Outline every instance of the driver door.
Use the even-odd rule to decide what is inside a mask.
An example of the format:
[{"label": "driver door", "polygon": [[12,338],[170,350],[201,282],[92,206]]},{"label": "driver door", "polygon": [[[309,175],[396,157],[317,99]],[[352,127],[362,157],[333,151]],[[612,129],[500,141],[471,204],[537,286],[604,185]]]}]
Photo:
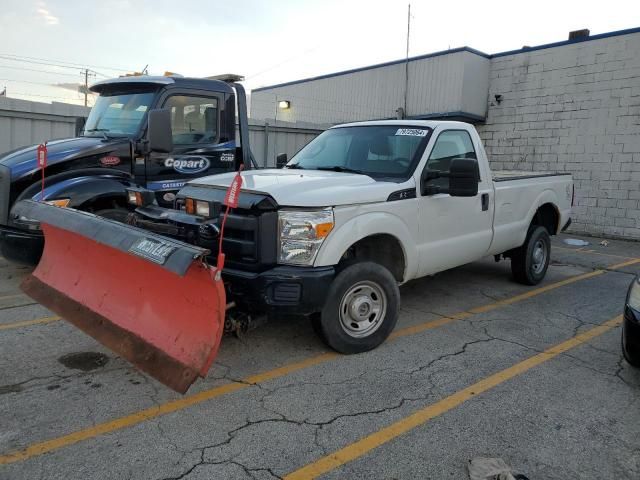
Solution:
[{"label": "driver door", "polygon": [[426,181],[427,171],[432,170],[448,173],[451,162],[454,158],[469,158],[477,160],[476,149],[469,133],[465,130],[444,130],[437,137],[421,176],[418,208],[420,275],[428,275],[477,260],[483,256],[489,249],[493,233],[493,193],[492,178],[480,169],[478,191],[475,197],[453,197],[446,193],[431,193],[429,186],[447,190],[450,180],[444,176]]},{"label": "driver door", "polygon": [[233,170],[235,157],[235,145],[219,144],[220,133],[219,128],[221,97],[216,95],[191,95],[180,93],[169,96],[165,101],[162,108],[169,109],[171,113],[172,133],[174,148],[170,154],[151,153],[146,164],[147,188],[155,191],[158,203],[162,206],[171,206],[176,192],[190,179]]}]

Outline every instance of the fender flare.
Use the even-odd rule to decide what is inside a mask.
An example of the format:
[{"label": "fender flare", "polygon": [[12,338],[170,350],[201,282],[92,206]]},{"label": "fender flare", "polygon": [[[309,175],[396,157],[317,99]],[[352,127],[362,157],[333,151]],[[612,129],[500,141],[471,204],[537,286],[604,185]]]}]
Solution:
[{"label": "fender flare", "polygon": [[[531,206],[526,216],[526,225],[530,226],[536,213],[541,206],[545,204],[551,204],[554,208],[558,216],[558,221],[561,221],[561,213],[558,207],[558,200],[556,192],[552,189],[545,189],[537,196],[534,202],[532,202]],[[522,236],[520,244],[523,244],[529,229],[522,231]]]},{"label": "fender flare", "polygon": [[[126,187],[134,184],[130,175],[123,172],[113,171],[105,171],[101,169],[95,169],[95,171],[91,170],[76,172],[72,175],[68,172],[45,179],[44,200],[64,198],[70,198],[69,207],[82,210],[86,206],[102,198],[122,198],[126,203]],[[41,200],[41,183],[35,183],[22,192],[16,201],[26,199]]]},{"label": "fender flare", "polygon": [[398,216],[385,212],[373,212],[356,216],[334,230],[329,235],[317,255],[314,266],[330,266],[337,265],[346,251],[353,245],[364,238],[375,235],[388,235],[395,238],[401,246],[405,260],[403,281],[414,278],[418,269],[418,258],[416,244],[407,226]]}]

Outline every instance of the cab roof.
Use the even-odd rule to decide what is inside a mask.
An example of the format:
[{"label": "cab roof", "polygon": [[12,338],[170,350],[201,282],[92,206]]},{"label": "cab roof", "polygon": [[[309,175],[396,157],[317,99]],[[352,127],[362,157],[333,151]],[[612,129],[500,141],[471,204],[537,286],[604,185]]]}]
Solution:
[{"label": "cab roof", "polygon": [[379,125],[417,127],[425,127],[433,129],[439,126],[454,128],[467,128],[472,125],[466,122],[446,120],[433,120],[405,119],[403,120],[382,120],[362,121],[339,124],[330,128],[336,128],[362,126],[372,126]]},{"label": "cab roof", "polygon": [[205,90],[228,93],[233,93],[233,89],[228,83],[218,80],[188,77],[168,76],[151,76],[143,75],[141,76],[131,76],[115,78],[101,81],[93,84],[89,89],[93,92],[100,93],[114,88],[132,86],[130,87],[151,86],[155,86],[159,87],[173,85],[189,88]]}]

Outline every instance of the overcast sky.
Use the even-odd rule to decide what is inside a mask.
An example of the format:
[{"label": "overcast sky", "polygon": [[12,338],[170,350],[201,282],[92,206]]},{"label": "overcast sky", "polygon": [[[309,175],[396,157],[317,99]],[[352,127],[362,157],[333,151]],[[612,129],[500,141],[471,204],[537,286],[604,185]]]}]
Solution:
[{"label": "overcast sky", "polygon": [[[5,85],[9,97],[46,101],[67,99],[80,102],[81,95],[71,90],[46,85],[81,81],[80,66],[87,65],[98,73],[93,80],[141,69],[148,64],[150,74],[161,74],[167,70],[189,76],[205,76],[223,73],[237,73],[247,76],[247,88],[253,88],[403,58],[406,45],[407,1],[373,0],[272,0],[268,1],[246,0],[113,0],[87,1],[63,0],[1,0],[0,6],[0,92]],[[465,45],[490,53],[564,40],[570,30],[588,28],[595,34],[640,26],[640,1],[562,1],[413,1],[409,55],[413,56]],[[10,60],[7,56],[30,57],[31,63]],[[67,67],[41,64],[58,63]],[[79,66],[69,68],[68,62]]]}]

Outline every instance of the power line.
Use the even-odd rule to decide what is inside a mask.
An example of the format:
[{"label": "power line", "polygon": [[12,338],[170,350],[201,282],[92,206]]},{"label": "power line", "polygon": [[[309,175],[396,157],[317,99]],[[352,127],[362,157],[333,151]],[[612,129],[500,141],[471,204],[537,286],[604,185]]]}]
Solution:
[{"label": "power line", "polygon": [[43,82],[39,82],[23,80],[20,80],[8,78],[0,78],[1,81],[5,81],[15,83],[22,83],[40,85],[55,87],[60,88],[64,88],[59,86],[54,84]]},{"label": "power line", "polygon": [[0,55],[0,59],[19,62],[34,64],[44,65],[51,66],[55,66],[60,68],[77,69],[78,67],[67,65],[63,65],[50,62],[42,62],[38,61],[30,60],[15,58],[1,54]]},{"label": "power line", "polygon": [[0,53],[0,56],[19,58],[31,60],[37,60],[49,62],[55,62],[59,64],[67,64],[67,66],[72,66],[73,68],[82,67],[91,67],[104,69],[108,70],[119,71],[134,71],[135,69],[128,68],[122,67],[113,67],[72,62],[60,60],[56,60],[38,57],[24,56],[20,55]]},{"label": "power line", "polygon": [[6,68],[10,69],[19,70],[31,71],[46,74],[58,75],[63,76],[70,76],[77,77],[77,75],[69,73],[57,72],[50,70],[44,70],[32,68],[15,66],[7,65],[0,65],[0,68]]},{"label": "power line", "polygon": [[[35,94],[23,92],[8,92],[8,95],[17,95],[33,97],[37,97],[55,99],[72,100],[76,100],[80,101],[81,99],[77,97],[76,98],[70,97],[62,97],[46,95]],[[11,98],[13,97],[9,97],[7,98]]]},{"label": "power line", "polygon": [[[21,62],[27,63],[59,67],[60,68],[76,69],[80,67],[77,67],[66,65],[56,64],[52,63],[35,61],[31,60],[26,60],[8,57],[0,53],[0,59],[5,60]],[[86,69],[93,73],[98,74],[105,78],[110,78],[112,77],[101,72],[97,72],[91,69]],[[87,68],[81,67],[85,69]]]}]

